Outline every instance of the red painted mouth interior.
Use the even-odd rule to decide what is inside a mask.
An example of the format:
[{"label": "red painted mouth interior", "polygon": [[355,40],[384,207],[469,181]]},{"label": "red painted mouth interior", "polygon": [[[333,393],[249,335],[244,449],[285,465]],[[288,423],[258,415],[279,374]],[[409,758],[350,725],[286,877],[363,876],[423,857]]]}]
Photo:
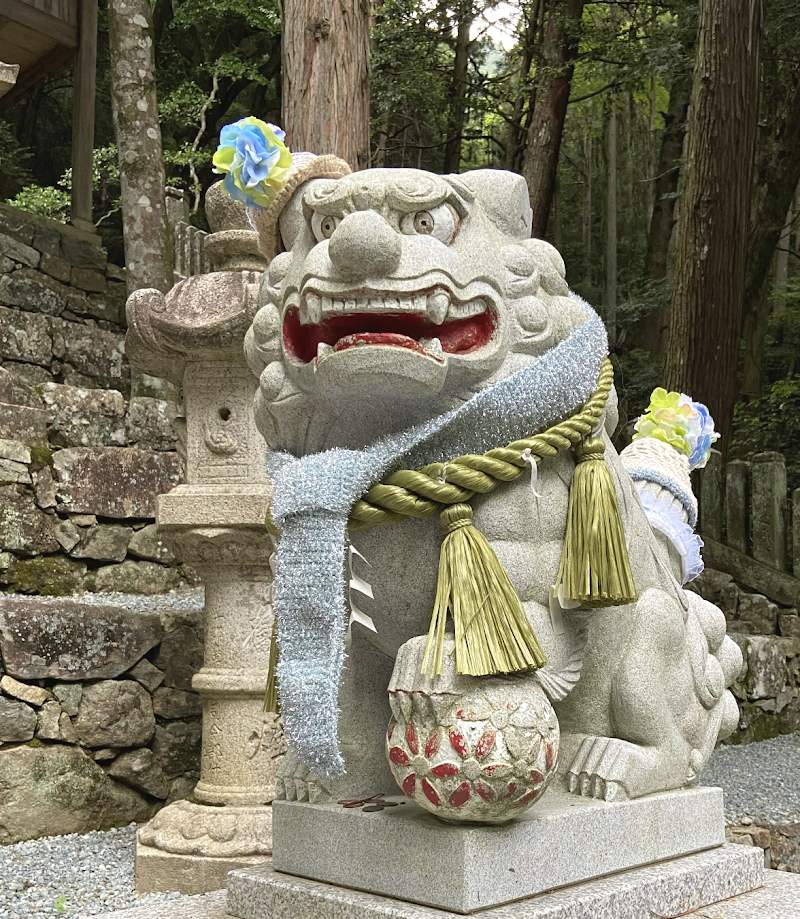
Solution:
[{"label": "red painted mouth interior", "polygon": [[427,353],[420,343],[420,339],[438,338],[444,352],[451,354],[465,354],[487,345],[494,331],[494,322],[489,309],[477,316],[435,325],[424,316],[415,314],[382,314],[360,313],[332,317],[318,324],[301,324],[297,307],[287,310],[283,325],[284,346],[288,354],[303,363],[309,363],[317,357],[318,344],[324,343],[333,347],[338,352],[362,343],[406,348],[421,353]]}]

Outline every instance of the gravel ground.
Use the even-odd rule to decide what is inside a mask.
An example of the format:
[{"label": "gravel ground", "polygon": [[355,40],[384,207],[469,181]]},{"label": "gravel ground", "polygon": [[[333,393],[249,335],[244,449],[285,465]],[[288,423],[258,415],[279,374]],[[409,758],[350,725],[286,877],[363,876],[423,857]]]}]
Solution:
[{"label": "gravel ground", "polygon": [[794,822],[800,819],[800,734],[789,734],[743,746],[723,746],[714,751],[702,776],[702,784],[722,786],[725,794],[725,815],[728,823],[739,824],[744,817],[774,823]]},{"label": "gravel ground", "polygon": [[0,848],[0,915],[5,919],[57,919],[61,917],[81,918],[137,906],[149,905],[168,900],[182,900],[181,895],[174,893],[145,895],[138,899],[134,891],[135,824],[105,832],[94,832],[27,841]]}]

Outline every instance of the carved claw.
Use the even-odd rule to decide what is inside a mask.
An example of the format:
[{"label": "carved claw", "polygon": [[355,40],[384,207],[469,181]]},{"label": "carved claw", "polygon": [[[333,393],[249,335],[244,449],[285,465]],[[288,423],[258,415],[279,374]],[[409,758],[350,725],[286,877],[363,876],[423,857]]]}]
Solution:
[{"label": "carved claw", "polygon": [[275,785],[275,799],[293,801],[315,803],[322,802],[330,798],[330,793],[319,777],[309,770],[298,758],[293,752],[289,751],[285,756],[278,770]]},{"label": "carved claw", "polygon": [[636,748],[631,744],[614,738],[598,737],[587,737],[583,741],[567,774],[567,789],[572,793],[607,801],[620,800],[628,797],[625,786],[627,781],[631,764],[631,754]]}]

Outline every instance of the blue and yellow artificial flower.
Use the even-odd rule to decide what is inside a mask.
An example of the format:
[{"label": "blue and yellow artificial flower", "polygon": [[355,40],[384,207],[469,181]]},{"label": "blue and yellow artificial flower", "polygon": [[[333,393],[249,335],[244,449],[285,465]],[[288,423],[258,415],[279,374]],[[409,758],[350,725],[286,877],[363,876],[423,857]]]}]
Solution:
[{"label": "blue and yellow artificial flower", "polygon": [[714,422],[706,406],[678,392],[669,392],[659,387],[653,391],[647,411],[636,422],[634,440],[651,437],[668,444],[688,457],[690,470],[706,467],[713,443],[720,437],[714,430]]},{"label": "blue and yellow artificial flower", "polygon": [[231,198],[248,206],[266,208],[286,184],[292,164],[292,156],[284,142],[285,132],[279,127],[251,116],[224,127],[221,132],[219,146],[213,157],[213,164],[216,172],[225,175],[222,185]]}]

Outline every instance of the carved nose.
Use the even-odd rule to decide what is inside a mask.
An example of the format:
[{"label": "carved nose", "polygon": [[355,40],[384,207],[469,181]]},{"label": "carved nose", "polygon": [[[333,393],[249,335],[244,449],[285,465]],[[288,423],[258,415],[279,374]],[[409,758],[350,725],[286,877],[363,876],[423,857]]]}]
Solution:
[{"label": "carved nose", "polygon": [[330,237],[328,253],[338,273],[349,278],[363,278],[382,277],[392,273],[398,266],[401,254],[401,241],[398,233],[375,211],[359,211],[345,217]]}]

